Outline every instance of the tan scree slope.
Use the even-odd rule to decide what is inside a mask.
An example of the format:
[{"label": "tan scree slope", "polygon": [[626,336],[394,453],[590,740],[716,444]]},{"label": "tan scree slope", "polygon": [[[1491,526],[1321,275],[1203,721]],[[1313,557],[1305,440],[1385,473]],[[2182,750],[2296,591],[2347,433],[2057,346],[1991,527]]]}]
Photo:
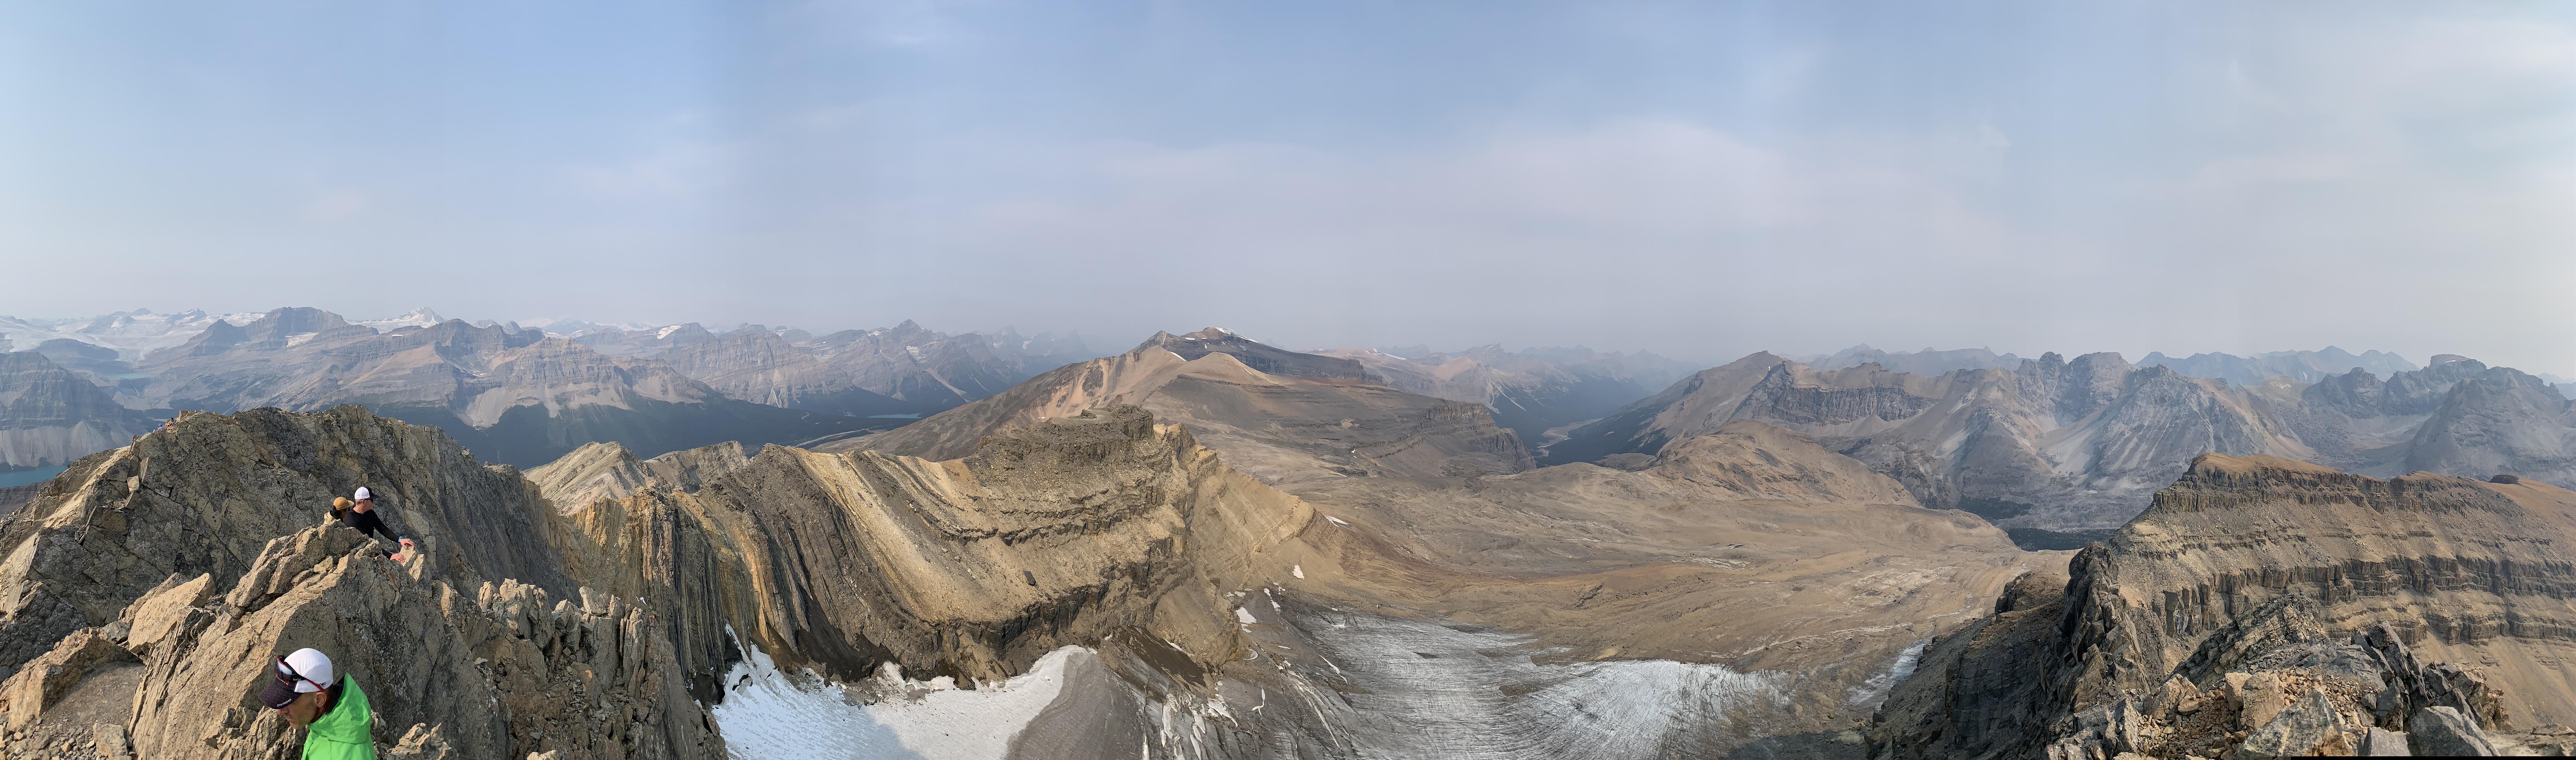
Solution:
[{"label": "tan scree slope", "polygon": [[1229,466],[1272,484],[1373,475],[1430,476],[1517,472],[1531,467],[1530,457],[1513,434],[1494,425],[1485,406],[1400,392],[1350,377],[1313,377],[1264,373],[1219,350],[1187,361],[1157,341],[1187,339],[1160,335],[1129,353],[1066,366],[984,399],[893,431],[817,446],[818,451],[872,450],[936,460],[967,456],[983,436],[1096,409],[1131,403],[1151,411],[1164,423],[1186,425],[1200,442],[1225,454]]}]

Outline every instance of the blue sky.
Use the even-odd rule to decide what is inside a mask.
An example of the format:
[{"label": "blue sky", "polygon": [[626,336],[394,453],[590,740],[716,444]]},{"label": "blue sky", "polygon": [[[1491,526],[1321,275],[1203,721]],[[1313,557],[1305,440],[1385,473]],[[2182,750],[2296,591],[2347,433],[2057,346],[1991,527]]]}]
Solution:
[{"label": "blue sky", "polygon": [[368,318],[427,304],[451,316],[867,327],[913,318],[940,329],[1077,329],[1111,349],[1156,330],[1222,325],[1286,345],[1584,344],[1716,360],[1752,351],[1989,346],[2001,351],[2239,352],[2325,346],[2459,354],[2565,375],[2576,367],[2576,5],[2535,3],[1010,3],[262,3],[183,5],[104,2],[0,7],[0,275],[16,281],[0,313],[68,317],[128,308],[246,310],[301,303]]}]

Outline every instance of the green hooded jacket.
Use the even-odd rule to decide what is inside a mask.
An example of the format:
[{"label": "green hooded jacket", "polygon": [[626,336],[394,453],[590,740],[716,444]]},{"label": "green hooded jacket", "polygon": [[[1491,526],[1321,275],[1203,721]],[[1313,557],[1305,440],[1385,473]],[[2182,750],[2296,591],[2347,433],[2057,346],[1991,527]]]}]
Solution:
[{"label": "green hooded jacket", "polygon": [[372,713],[369,700],[352,677],[345,675],[340,677],[341,697],[327,713],[309,725],[302,752],[304,760],[373,760],[377,757],[372,736]]}]

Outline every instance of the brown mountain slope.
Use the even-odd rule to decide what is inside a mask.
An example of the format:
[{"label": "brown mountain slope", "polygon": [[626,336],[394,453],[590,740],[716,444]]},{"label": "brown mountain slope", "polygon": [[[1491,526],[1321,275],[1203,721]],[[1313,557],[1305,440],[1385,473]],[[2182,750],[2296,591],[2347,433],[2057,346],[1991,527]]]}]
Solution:
[{"label": "brown mountain slope", "polygon": [[[1186,336],[1160,334],[1126,354],[1070,365],[1031,379],[1004,392],[893,431],[819,445],[817,451],[871,450],[934,459],[956,458],[972,452],[983,436],[1093,409],[1132,403],[1152,411],[1164,422],[1187,425],[1199,441],[1225,454],[1229,465],[1272,484],[1369,475],[1434,476],[1471,473],[1507,473],[1529,469],[1530,459],[1511,432],[1496,427],[1484,406],[1409,394],[1370,383],[1357,362],[1283,351],[1213,330]],[[1276,370],[1314,374],[1273,374],[1246,365],[1244,355]]]}]

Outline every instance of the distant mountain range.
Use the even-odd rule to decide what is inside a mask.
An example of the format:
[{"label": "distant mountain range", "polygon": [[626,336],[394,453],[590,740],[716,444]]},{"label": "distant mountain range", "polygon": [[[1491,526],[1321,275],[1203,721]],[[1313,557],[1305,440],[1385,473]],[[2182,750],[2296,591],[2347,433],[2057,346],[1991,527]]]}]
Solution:
[{"label": "distant mountain range", "polygon": [[[2420,471],[2472,477],[2511,474],[2563,485],[2576,484],[2576,435],[2569,400],[2537,377],[2451,355],[2437,356],[2428,368],[2392,371],[2385,379],[2360,367],[2306,382],[2279,373],[2252,387],[2184,373],[2174,364],[2134,366],[2113,353],[2088,354],[2068,361],[2053,353],[2011,367],[1958,368],[1935,375],[1898,372],[1874,363],[1824,370],[1764,352],[1698,374],[1583,427],[1542,451],[1542,464],[1594,460],[1615,465],[1622,456],[1653,456],[1670,442],[1705,433],[1730,420],[1755,419],[1795,429],[1904,483],[1925,505],[1964,508],[2012,529],[2088,533],[2124,523],[2200,453],[2268,454],[2382,477]],[[2254,361],[2204,354],[2177,363],[2207,371],[2297,367],[2350,358],[2404,367],[2403,360],[2377,351],[2358,356],[2331,351],[2270,353]]]},{"label": "distant mountain range", "polygon": [[533,466],[587,443],[616,440],[647,456],[729,440],[788,443],[894,426],[991,394],[1039,372],[1090,356],[1075,337],[935,333],[908,321],[896,328],[815,336],[751,325],[718,336],[693,323],[642,329],[558,320],[547,326],[575,329],[571,335],[509,323],[448,321],[426,307],[389,319],[353,321],[319,309],[289,308],[256,315],[122,313],[86,320],[0,320],[0,339],[13,349],[0,376],[0,468],[59,466],[78,456],[120,445],[178,408],[227,412],[272,406],[295,411],[358,403],[386,416],[442,427],[487,461]]},{"label": "distant mountain range", "polygon": [[[289,308],[256,315],[132,311],[73,321],[0,318],[0,345],[8,348],[0,468],[44,467],[115,445],[175,410],[316,409],[347,403],[445,429],[490,461],[534,465],[590,442],[618,440],[642,457],[732,439],[749,444],[836,441],[947,417],[877,442],[918,441],[926,455],[956,456],[984,432],[1114,397],[1205,427],[1202,438],[1264,440],[1266,424],[1302,425],[1331,406],[1353,433],[1298,435],[1394,446],[1417,422],[1370,431],[1369,414],[1431,415],[1428,398],[1473,404],[1541,463],[1645,461],[1668,442],[1703,434],[1732,419],[1756,419],[1802,431],[1904,483],[1926,506],[1967,508],[2012,529],[2082,533],[2119,524],[2198,453],[2272,454],[2380,476],[2420,470],[2481,477],[2502,472],[2576,485],[2576,433],[2570,433],[2565,384],[2445,354],[2423,368],[2386,351],[2280,351],[2251,356],[2153,354],[2133,366],[2115,354],[2029,359],[1985,349],[1886,351],[1866,346],[1795,360],[1765,353],[1704,371],[1652,354],[1487,345],[1446,353],[1422,346],[1289,352],[1219,330],[1158,336],[1124,355],[1097,360],[1077,335],[934,332],[915,323],[818,335],[791,327],[607,324],[570,320],[463,323],[423,307],[391,318],[353,321],[317,309]],[[1141,385],[1074,388],[1049,399],[1007,399],[963,410],[1053,371]],[[1201,360],[1220,353],[1277,389],[1191,407],[1180,388],[1250,387]],[[1349,445],[1341,465],[1359,473],[1441,469]],[[1442,462],[1474,451],[1501,457],[1488,471],[1524,469],[1474,433],[1458,443],[1431,443]],[[1357,389],[1380,388],[1427,400],[1394,402]]]},{"label": "distant mountain range", "polygon": [[1693,371],[1692,365],[1647,353],[1600,353],[1584,347],[1527,349],[1512,353],[1493,343],[1450,354],[1422,347],[1377,349],[1327,349],[1315,353],[1359,362],[1376,382],[1403,391],[1452,400],[1487,404],[1497,423],[1516,432],[1523,442],[1535,447],[1547,444],[1549,431],[1595,419],[1624,404],[1649,395]]}]

